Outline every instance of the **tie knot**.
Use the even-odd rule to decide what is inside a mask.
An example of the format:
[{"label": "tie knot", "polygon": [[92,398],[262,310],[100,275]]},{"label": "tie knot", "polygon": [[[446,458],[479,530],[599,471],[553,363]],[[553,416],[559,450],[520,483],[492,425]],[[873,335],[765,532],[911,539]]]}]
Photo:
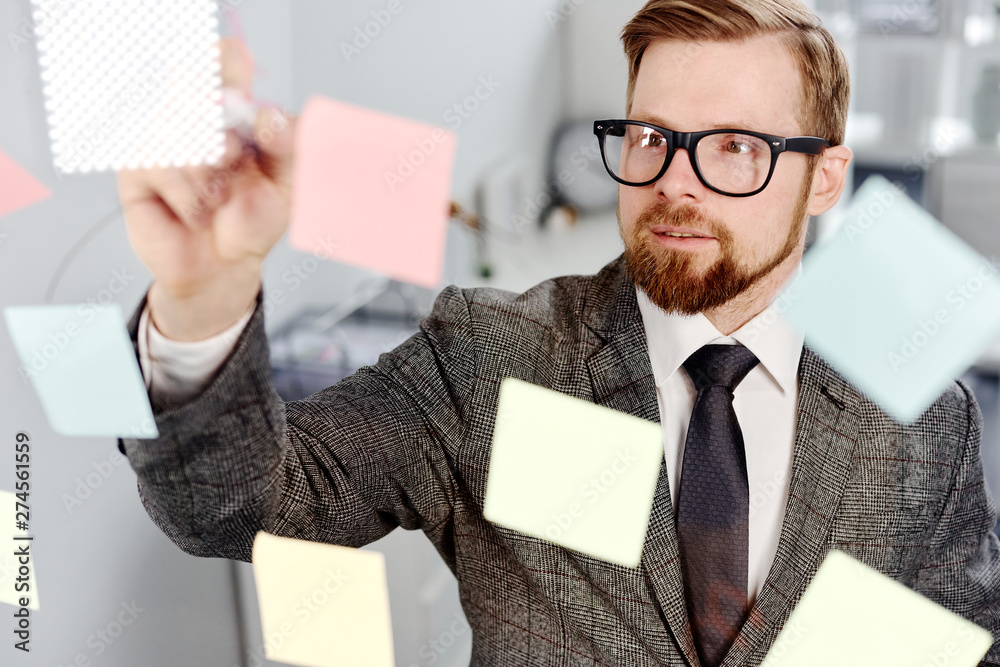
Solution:
[{"label": "tie knot", "polygon": [[759,361],[749,349],[741,345],[706,345],[692,354],[683,364],[698,392],[711,386],[725,386],[731,393]]}]

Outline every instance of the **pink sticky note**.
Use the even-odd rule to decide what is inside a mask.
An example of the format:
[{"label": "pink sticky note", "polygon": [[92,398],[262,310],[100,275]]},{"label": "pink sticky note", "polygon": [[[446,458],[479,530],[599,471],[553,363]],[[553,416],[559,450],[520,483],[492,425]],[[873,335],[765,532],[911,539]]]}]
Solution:
[{"label": "pink sticky note", "polygon": [[457,136],[449,130],[314,95],[306,102],[297,131],[290,245],[297,250],[383,273],[393,278],[431,288],[437,287],[441,279],[447,227],[450,216],[450,190]]},{"label": "pink sticky note", "polygon": [[51,191],[49,190],[0,149],[0,217],[14,211],[31,205],[51,196]]}]

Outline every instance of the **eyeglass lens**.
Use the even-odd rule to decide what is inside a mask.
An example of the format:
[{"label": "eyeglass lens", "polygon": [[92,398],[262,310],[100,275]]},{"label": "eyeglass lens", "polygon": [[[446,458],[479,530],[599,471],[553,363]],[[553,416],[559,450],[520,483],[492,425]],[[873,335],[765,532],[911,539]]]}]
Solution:
[{"label": "eyeglass lens", "polygon": [[[760,138],[738,133],[722,133],[703,137],[695,149],[697,165],[704,180],[716,189],[732,194],[745,194],[757,190],[763,186],[770,170],[772,155],[769,144]],[[661,133],[649,127],[628,124],[613,127],[606,133],[605,150],[609,165],[616,176],[630,183],[643,183],[655,178],[664,163],[669,148],[667,138]]]}]

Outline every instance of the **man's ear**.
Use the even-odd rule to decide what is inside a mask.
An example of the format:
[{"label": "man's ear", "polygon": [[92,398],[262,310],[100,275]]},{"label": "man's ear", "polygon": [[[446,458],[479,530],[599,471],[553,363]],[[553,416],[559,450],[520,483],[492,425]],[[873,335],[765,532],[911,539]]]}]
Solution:
[{"label": "man's ear", "polygon": [[808,206],[808,213],[812,216],[820,215],[833,207],[839,199],[846,184],[848,169],[853,157],[851,149],[844,145],[827,147],[819,158],[819,162],[814,173],[811,195]]}]

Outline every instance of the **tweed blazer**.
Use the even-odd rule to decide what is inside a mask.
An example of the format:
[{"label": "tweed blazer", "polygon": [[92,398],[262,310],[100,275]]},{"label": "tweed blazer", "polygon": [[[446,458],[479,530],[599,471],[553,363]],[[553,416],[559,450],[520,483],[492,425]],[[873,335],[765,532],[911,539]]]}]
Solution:
[{"label": "tweed blazer", "polygon": [[[303,400],[283,403],[271,382],[262,297],[230,356],[200,394],[184,404],[154,411],[159,439],[119,441],[138,477],[139,498],[156,525],[186,553],[249,561],[255,532],[350,546],[364,546],[398,527],[423,530],[457,578],[462,605],[473,633],[472,666],[699,665],[685,606],[673,510],[663,461],[639,567],[619,566],[489,523],[482,514],[495,413],[502,378],[514,377],[652,421],[660,418],[645,333],[632,284],[621,256],[595,275],[555,277],[519,295],[495,289],[446,287],[416,334],[372,365]],[[799,367],[800,390],[789,497],[773,565],[724,666],[759,665],[829,549],[838,548],[991,631],[996,640],[983,665],[1000,667],[1000,543],[991,531],[995,517],[979,454],[982,416],[968,386],[956,381],[914,425],[895,422],[812,351],[806,341]],[[127,325],[138,355],[137,329],[144,298]]]}]

